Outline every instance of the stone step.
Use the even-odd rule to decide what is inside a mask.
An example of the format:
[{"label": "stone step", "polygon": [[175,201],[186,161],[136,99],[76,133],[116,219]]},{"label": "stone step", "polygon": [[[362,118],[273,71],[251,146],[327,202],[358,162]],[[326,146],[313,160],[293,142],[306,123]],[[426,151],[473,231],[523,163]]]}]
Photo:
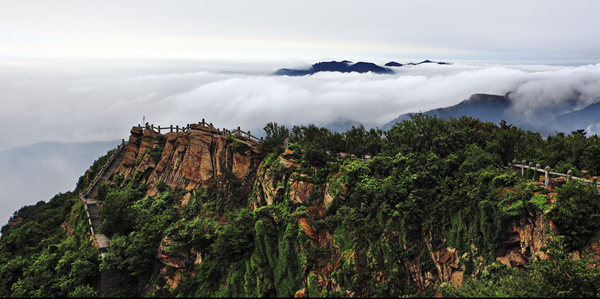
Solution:
[{"label": "stone step", "polygon": [[88,202],[87,207],[88,211],[90,215],[90,218],[94,219],[95,218],[99,218],[99,211],[96,204],[89,204]]},{"label": "stone step", "polygon": [[[99,184],[105,182],[110,178],[121,162],[125,154],[126,150],[122,149],[103,174],[96,185],[94,185],[88,194],[86,205],[94,231],[99,227],[102,221],[100,217],[98,207],[95,201]],[[101,270],[100,287],[100,297],[112,297],[112,282],[110,279],[113,273],[109,270]],[[103,257],[106,252],[107,253],[110,245],[110,241],[105,235],[95,233],[95,237],[99,246],[99,250]]]},{"label": "stone step", "polygon": [[109,246],[110,248],[110,240],[105,236],[101,234],[95,234],[96,240],[98,242],[100,250],[101,249],[107,249]]},{"label": "stone step", "polygon": [[93,230],[99,229],[97,228],[101,225],[102,221],[98,218],[93,218],[91,219],[92,225],[92,227],[95,229]]},{"label": "stone step", "polygon": [[101,272],[100,293],[100,297],[106,298],[107,297],[112,297],[112,282],[109,278],[113,275],[111,270],[102,270]]}]

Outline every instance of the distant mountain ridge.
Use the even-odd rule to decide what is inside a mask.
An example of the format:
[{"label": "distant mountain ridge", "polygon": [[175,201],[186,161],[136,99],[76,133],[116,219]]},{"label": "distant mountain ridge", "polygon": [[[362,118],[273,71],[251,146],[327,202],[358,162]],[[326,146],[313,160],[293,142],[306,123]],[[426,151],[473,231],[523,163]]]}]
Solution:
[{"label": "distant mountain ridge", "polygon": [[290,76],[298,76],[311,75],[318,72],[338,72],[347,73],[351,72],[364,73],[371,72],[379,74],[391,74],[395,73],[391,69],[379,66],[373,63],[367,62],[358,62],[353,64],[349,61],[332,61],[328,62],[320,62],[312,65],[310,69],[306,70],[290,69],[282,68],[272,74],[281,76],[285,75]]},{"label": "distant mountain ridge", "polygon": [[[569,133],[579,129],[587,129],[589,132],[589,128],[600,129],[600,102],[592,104],[579,110],[573,111],[577,103],[577,99],[565,99],[562,104],[555,107],[541,109],[538,113],[551,121],[536,125],[526,118],[518,114],[512,109],[514,102],[509,93],[505,95],[473,94],[467,99],[453,106],[426,111],[421,113],[431,116],[436,116],[444,119],[453,118],[458,118],[464,115],[497,124],[503,120],[518,127],[540,133],[544,138],[557,132]],[[382,129],[389,130],[395,123],[410,119],[411,115],[418,114],[418,112],[402,114],[391,121],[383,125]]]},{"label": "distant mountain ridge", "polygon": [[540,133],[547,134],[553,134],[555,131],[568,133],[580,129],[585,129],[588,135],[600,134],[600,128],[599,124],[600,118],[600,102],[597,102],[579,110],[562,114],[558,116],[551,121],[539,127]]},{"label": "distant mountain ridge", "polygon": [[[314,64],[308,69],[294,69],[282,68],[272,74],[278,76],[300,76],[311,75],[320,72],[336,72],[347,73],[352,72],[363,73],[372,72],[378,74],[394,74],[395,72],[387,67],[401,67],[403,65],[394,61],[389,62],[385,64],[386,68],[370,62],[361,62],[353,63],[347,60],[339,61],[319,62]],[[428,60],[417,63],[409,63],[405,65],[416,65],[428,63],[434,63],[442,65],[449,65],[449,63],[443,62],[436,62]]]},{"label": "distant mountain ridge", "polygon": [[79,143],[49,142],[42,142],[9,150],[0,151],[0,205],[4,208],[0,213],[0,222],[5,223],[11,215],[13,211],[18,210],[21,206],[34,204],[40,200],[48,200],[58,192],[65,192],[74,189],[78,179],[86,170],[93,161],[118,145],[120,140],[112,141],[87,142]]},{"label": "distant mountain ridge", "polygon": [[358,127],[362,125],[365,129],[375,128],[376,126],[375,124],[371,123],[363,123],[356,121],[344,118],[337,118],[336,120],[330,123],[324,125],[322,126],[326,128],[333,132],[342,133],[346,132],[352,129],[352,127],[358,128]]},{"label": "distant mountain ridge", "polygon": [[[433,109],[422,113],[432,116],[436,115],[438,117],[446,119],[451,117],[456,118],[465,115],[485,121],[488,121],[498,123],[503,119],[508,121],[511,117],[505,113],[507,108],[509,108],[511,104],[508,94],[504,96],[484,94],[473,94],[467,99],[456,105],[448,107]],[[388,130],[397,122],[410,119],[410,114],[418,114],[416,113],[405,113],[384,125],[382,129]]]}]

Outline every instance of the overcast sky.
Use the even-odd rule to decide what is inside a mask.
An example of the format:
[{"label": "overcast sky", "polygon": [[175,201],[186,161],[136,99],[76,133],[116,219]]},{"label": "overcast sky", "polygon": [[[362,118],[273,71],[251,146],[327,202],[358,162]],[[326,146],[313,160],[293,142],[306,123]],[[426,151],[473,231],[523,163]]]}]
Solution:
[{"label": "overcast sky", "polygon": [[433,57],[440,59],[535,61],[540,62],[565,61],[597,62],[600,51],[600,17],[600,2],[595,0],[579,1],[546,0],[538,1],[490,1],[468,0],[444,1],[401,1],[395,0],[373,1],[312,1],[248,1],[232,0],[210,1],[181,0],[165,1],[112,1],[19,1],[1,0],[0,5],[0,55],[49,55],[111,57],[239,58],[301,57],[307,59],[319,59],[325,57],[349,57],[353,59],[380,59]]},{"label": "overcast sky", "polygon": [[[456,104],[475,93],[505,94],[512,91],[516,102],[513,110],[538,125],[548,120],[536,118],[544,106],[555,105],[575,94],[580,108],[600,100],[600,1],[370,1],[121,1],[0,1],[0,151],[46,141],[83,142],[127,139],[131,126],[142,123],[142,117],[156,125],[184,125],[205,119],[220,128],[241,128],[259,136],[267,121],[288,125],[310,124],[325,125],[341,117],[380,127],[402,113],[424,111]],[[268,75],[280,68],[303,68],[320,61],[343,60],[376,62],[381,65],[392,60],[402,63],[418,62],[426,59],[449,62],[453,65],[424,65],[396,68],[394,75],[323,73],[302,77],[277,77]]]}]

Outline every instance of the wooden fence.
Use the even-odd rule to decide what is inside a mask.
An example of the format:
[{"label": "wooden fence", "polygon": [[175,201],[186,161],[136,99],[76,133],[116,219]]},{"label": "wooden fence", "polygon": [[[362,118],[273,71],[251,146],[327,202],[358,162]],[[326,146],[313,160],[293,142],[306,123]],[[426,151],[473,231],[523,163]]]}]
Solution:
[{"label": "wooden fence", "polygon": [[515,159],[512,164],[510,162],[506,168],[506,169],[513,168],[521,169],[521,173],[522,177],[526,177],[526,171],[525,169],[534,171],[534,173],[540,172],[545,174],[545,179],[544,184],[546,188],[549,184],[550,175],[566,177],[568,182],[572,179],[596,185],[600,185],[598,181],[595,175],[592,180],[587,180],[583,178],[576,177],[572,175],[572,170],[570,170],[565,174],[553,172],[550,172],[550,167],[548,166],[542,169],[540,164],[536,164],[534,168],[533,162],[529,162],[527,166],[527,161],[523,159],[522,164],[517,164],[517,160]]},{"label": "wooden fence", "polygon": [[[263,141],[263,137],[259,138],[255,136],[251,135],[250,131],[245,132],[241,130],[238,125],[237,129],[231,130],[224,128],[222,130],[214,127],[212,123],[206,123],[204,118],[203,120],[197,124],[212,130],[216,130],[217,135],[223,135],[227,137],[233,135],[237,137],[243,137],[250,141],[258,143]],[[172,125],[166,127],[156,126],[146,123],[145,126],[146,129],[150,129],[158,133],[161,133],[161,131],[174,132],[184,132],[188,131],[192,129],[190,124],[180,127],[177,124],[175,127]],[[137,127],[142,127],[139,123]]]}]

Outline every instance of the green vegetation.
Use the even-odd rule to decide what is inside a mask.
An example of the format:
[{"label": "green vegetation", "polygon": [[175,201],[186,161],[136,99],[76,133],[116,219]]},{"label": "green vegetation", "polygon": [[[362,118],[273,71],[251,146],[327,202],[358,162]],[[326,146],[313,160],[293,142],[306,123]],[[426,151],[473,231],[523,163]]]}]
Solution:
[{"label": "green vegetation", "polygon": [[161,159],[162,153],[164,149],[166,142],[166,137],[163,135],[156,135],[153,137],[158,143],[159,144],[155,146],[147,150],[146,150],[145,154],[147,154],[153,159],[155,163],[158,163]]},{"label": "green vegetation", "polygon": [[589,240],[600,227],[600,195],[597,188],[577,182],[572,181],[557,189],[556,202],[554,209],[551,210],[548,215],[561,229],[564,235],[564,249],[570,251],[576,249],[580,249],[587,244]]},{"label": "green vegetation", "polygon": [[[114,296],[291,297],[301,289],[311,297],[359,297],[432,296],[437,289],[445,296],[597,296],[600,275],[597,269],[588,269],[587,257],[575,261],[569,252],[583,249],[600,235],[600,195],[596,189],[579,182],[570,182],[556,188],[555,202],[550,201],[549,190],[540,187],[517,171],[504,169],[500,166],[515,159],[553,166],[555,171],[596,174],[600,169],[600,160],[596,160],[600,143],[597,136],[586,137],[583,131],[555,135],[544,141],[540,135],[502,123],[498,126],[467,117],[448,120],[418,114],[386,131],[359,127],[340,134],[313,125],[288,128],[270,122],[264,127],[267,137],[262,144],[262,166],[255,169],[242,181],[228,168],[192,192],[171,187],[162,180],[155,184],[156,194],[147,195],[146,174],[138,173],[130,177],[115,176],[110,183],[99,185],[97,200],[102,203],[100,231],[112,240],[109,251],[101,260],[89,241],[89,226],[82,205],[73,193],[59,194],[49,202],[22,208],[13,216],[21,222],[3,227],[0,243],[0,293],[5,296],[97,296],[99,269],[111,269]],[[552,260],[531,259],[522,271],[495,265],[496,258],[524,245],[506,242],[507,228],[522,226],[535,217],[553,220],[561,234],[552,236],[543,250]],[[446,248],[456,249],[455,267],[463,267],[465,278],[462,287],[454,288],[445,283],[419,282],[415,277],[438,277],[439,255]],[[160,161],[166,140],[159,135],[157,146],[145,152],[156,162]],[[250,146],[232,138],[227,142],[233,153],[249,154]],[[102,157],[91,167],[90,174],[102,167]],[[76,190],[80,190],[89,184],[83,176]],[[287,137],[291,144],[286,152],[283,143]]]},{"label": "green vegetation", "polygon": [[567,298],[580,297],[596,297],[600,296],[598,288],[600,284],[600,268],[589,268],[590,262],[580,259],[575,259],[564,248],[560,237],[554,236],[555,240],[548,240],[549,247],[543,248],[550,259],[532,259],[525,272],[510,268],[502,264],[498,266],[490,266],[487,270],[483,271],[474,279],[466,279],[460,287],[454,288],[447,283],[442,284],[440,291],[444,297],[559,297]]},{"label": "green vegetation", "polygon": [[[90,184],[83,175],[79,180],[77,187],[73,192],[60,193],[47,202],[39,201],[36,205],[26,206],[15,212],[7,224],[1,228],[2,236],[0,240],[0,296],[5,297],[96,297],[99,289],[97,283],[100,276],[98,253],[89,240],[91,233],[84,207],[77,194]],[[113,152],[109,151],[106,155],[96,160],[90,169],[88,177],[91,181]]]}]

